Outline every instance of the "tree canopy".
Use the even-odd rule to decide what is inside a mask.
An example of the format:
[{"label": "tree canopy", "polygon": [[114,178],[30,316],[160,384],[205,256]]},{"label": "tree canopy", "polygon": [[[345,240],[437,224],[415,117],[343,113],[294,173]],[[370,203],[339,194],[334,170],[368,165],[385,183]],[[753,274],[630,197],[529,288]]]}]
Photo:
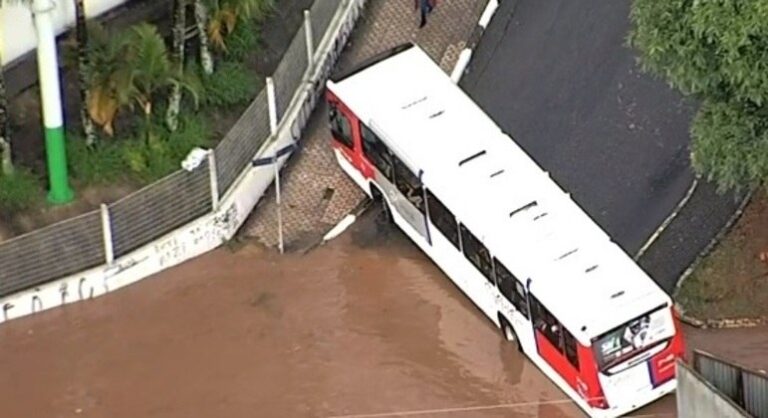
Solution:
[{"label": "tree canopy", "polygon": [[696,172],[716,182],[721,189],[748,187],[763,184],[768,180],[768,0],[634,0],[631,12],[632,29],[629,36],[629,43],[640,52],[640,61],[644,69],[665,78],[671,85],[701,100],[701,107],[691,126],[692,144],[692,163]]}]

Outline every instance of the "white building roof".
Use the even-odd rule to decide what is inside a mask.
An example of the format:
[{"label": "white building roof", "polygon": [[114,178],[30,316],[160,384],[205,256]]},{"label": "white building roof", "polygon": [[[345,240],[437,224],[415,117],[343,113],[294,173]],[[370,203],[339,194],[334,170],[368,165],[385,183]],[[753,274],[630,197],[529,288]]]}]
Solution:
[{"label": "white building roof", "polygon": [[670,299],[599,226],[508,136],[418,47],[414,46],[329,85],[334,93],[365,123],[376,131],[416,173],[422,169],[424,182],[515,276],[524,282],[530,277],[532,293],[582,342],[641,314],[666,302]]}]

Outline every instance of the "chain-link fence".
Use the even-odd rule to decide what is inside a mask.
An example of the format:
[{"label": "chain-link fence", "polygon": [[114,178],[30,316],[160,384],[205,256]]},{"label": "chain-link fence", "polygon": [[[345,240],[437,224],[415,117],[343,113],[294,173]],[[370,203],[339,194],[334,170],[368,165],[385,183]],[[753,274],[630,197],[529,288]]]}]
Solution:
[{"label": "chain-link fence", "polygon": [[98,210],[47,227],[2,243],[0,243],[0,297],[25,289],[34,287],[52,280],[105,263],[105,254],[101,216]]},{"label": "chain-link fence", "polygon": [[262,90],[221,142],[215,147],[216,168],[219,193],[223,195],[234,182],[243,169],[250,164],[252,158],[270,134],[270,123],[269,119],[267,89]]},{"label": "chain-link fence", "polygon": [[[118,258],[212,211],[213,201],[226,193],[246,167],[250,166],[255,154],[270,136],[270,104],[266,87],[257,96],[213,152],[216,170],[212,172],[208,158],[191,171],[180,170],[106,207],[105,211],[95,211],[44,228],[0,244],[0,297],[37,286],[56,279],[108,263],[107,257]],[[302,23],[273,75],[275,90],[274,112],[280,121],[300,87],[309,64],[306,30]],[[314,51],[328,29],[334,15],[342,4],[341,0],[315,0],[310,11]],[[213,196],[211,184],[215,184],[219,196]],[[104,241],[111,236],[111,242]]]},{"label": "chain-link fence", "polygon": [[110,205],[109,210],[112,227],[113,250],[115,257],[122,256],[183,225],[211,211],[212,205],[209,165],[207,161],[203,161],[201,165],[192,171],[180,170],[149,186]]},{"label": "chain-link fence", "polygon": [[341,0],[316,0],[310,8],[310,12],[312,24],[313,42],[313,50],[316,50],[320,43],[341,3]]},{"label": "chain-link fence", "polygon": [[275,87],[277,118],[281,120],[295,92],[300,85],[308,65],[308,57],[306,39],[305,27],[301,26],[293,38],[288,48],[277,67],[273,76]]}]

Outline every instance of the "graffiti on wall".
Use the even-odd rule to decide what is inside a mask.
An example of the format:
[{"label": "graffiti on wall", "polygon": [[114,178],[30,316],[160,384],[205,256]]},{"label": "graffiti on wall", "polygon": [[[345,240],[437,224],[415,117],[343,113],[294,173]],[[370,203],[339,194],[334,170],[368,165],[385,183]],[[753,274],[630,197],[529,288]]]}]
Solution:
[{"label": "graffiti on wall", "polygon": [[160,242],[154,245],[154,250],[158,260],[158,263],[161,268],[172,265],[183,259],[186,253],[186,246],[184,242],[176,237],[174,236],[170,238]]},{"label": "graffiti on wall", "polygon": [[213,220],[213,227],[219,237],[223,238],[228,237],[235,233],[238,228],[239,220],[239,214],[238,207],[234,201],[227,210],[215,216]]}]

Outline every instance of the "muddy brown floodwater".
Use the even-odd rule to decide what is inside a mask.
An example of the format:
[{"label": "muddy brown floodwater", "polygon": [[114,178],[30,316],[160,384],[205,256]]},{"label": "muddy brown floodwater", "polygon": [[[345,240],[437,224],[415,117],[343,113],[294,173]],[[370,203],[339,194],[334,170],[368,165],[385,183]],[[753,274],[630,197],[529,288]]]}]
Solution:
[{"label": "muddy brown floodwater", "polygon": [[[336,240],[305,255],[279,255],[252,245],[233,252],[221,249],[104,297],[0,325],[0,417],[7,418],[109,417],[113,418],[268,417],[414,416],[425,417],[532,417],[567,418],[584,416],[527,360],[503,341],[489,321],[400,233],[377,224],[370,215]],[[674,416],[674,398],[668,397],[634,414],[638,416]]]}]

